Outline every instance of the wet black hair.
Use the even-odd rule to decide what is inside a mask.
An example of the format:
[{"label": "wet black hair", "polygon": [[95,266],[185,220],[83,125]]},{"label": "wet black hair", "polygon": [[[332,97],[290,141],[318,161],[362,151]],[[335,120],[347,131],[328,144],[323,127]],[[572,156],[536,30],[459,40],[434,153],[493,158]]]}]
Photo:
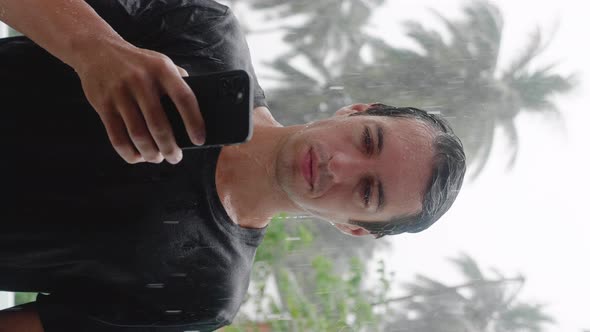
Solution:
[{"label": "wet black hair", "polygon": [[395,216],[387,221],[376,221],[372,222],[353,220],[349,220],[350,224],[362,227],[378,238],[388,235],[393,235],[407,232],[416,233],[424,230],[429,227],[448,211],[455,200],[462,185],[466,170],[466,160],[462,142],[454,133],[447,121],[441,117],[413,107],[395,107],[382,104],[372,104],[367,110],[350,114],[349,116],[384,116],[413,119],[420,121],[429,126],[434,132],[434,157],[433,174],[428,184],[422,203],[422,210],[415,215]]}]

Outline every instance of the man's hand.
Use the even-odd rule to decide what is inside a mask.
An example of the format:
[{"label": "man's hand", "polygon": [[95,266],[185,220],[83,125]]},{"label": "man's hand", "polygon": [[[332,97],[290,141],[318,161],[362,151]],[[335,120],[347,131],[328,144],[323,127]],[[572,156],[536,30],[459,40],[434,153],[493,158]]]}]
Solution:
[{"label": "man's hand", "polygon": [[90,48],[92,52],[82,54],[73,66],[81,80],[85,95],[102,120],[114,149],[128,163],[148,162],[159,163],[164,159],[175,165],[182,159],[182,152],[176,144],[170,124],[160,103],[161,96],[168,95],[174,103],[181,115],[189,136],[194,144],[201,145],[205,139],[205,128],[196,97],[181,76],[188,76],[185,70],[177,66],[166,56],[154,51],[138,48],[122,40],[105,39],[100,46],[94,45]]},{"label": "man's hand", "polygon": [[106,128],[108,136],[115,150],[129,163],[145,161],[159,163],[165,158],[172,163],[177,163],[182,157],[181,151],[176,144],[170,125],[160,104],[160,96],[167,94],[179,110],[193,144],[203,144],[205,135],[204,125],[195,96],[181,77],[182,72],[165,56],[156,52],[138,48],[127,42],[83,0],[0,0],[0,19],[24,34],[53,55],[75,69],[81,80],[86,97],[97,112]]}]

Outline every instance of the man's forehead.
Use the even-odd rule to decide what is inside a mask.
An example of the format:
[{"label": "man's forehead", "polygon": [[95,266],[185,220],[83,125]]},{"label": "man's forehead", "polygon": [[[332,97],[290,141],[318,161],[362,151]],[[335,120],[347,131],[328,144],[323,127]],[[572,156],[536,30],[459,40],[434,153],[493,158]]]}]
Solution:
[{"label": "man's forehead", "polygon": [[433,139],[435,135],[434,131],[429,125],[418,119],[398,117],[380,117],[379,122],[384,124],[384,149],[385,153],[383,161],[383,168],[391,170],[390,177],[383,185],[391,197],[392,209],[399,215],[409,215],[419,212],[422,207],[422,201],[432,175],[434,155],[434,148]]}]

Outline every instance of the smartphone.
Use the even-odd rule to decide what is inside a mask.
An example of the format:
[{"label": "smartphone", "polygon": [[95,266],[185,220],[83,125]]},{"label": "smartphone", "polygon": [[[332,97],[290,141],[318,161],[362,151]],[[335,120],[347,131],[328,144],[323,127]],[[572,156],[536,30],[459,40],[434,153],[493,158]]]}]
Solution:
[{"label": "smartphone", "polygon": [[188,135],[181,116],[171,99],[167,96],[162,97],[161,102],[173,130],[177,145],[182,149],[187,149],[238,144],[246,142],[251,139],[253,128],[251,113],[253,106],[253,97],[252,80],[249,74],[243,70],[234,70],[184,77],[183,78],[195,94],[206,129],[206,138],[203,146],[197,146],[193,144]]}]

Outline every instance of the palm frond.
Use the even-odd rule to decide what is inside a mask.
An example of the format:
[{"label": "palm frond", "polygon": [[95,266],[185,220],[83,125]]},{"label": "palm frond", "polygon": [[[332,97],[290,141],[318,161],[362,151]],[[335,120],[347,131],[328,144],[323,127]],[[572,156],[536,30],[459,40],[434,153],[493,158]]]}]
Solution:
[{"label": "palm frond", "polygon": [[518,94],[522,103],[522,107],[529,110],[545,111],[546,110],[555,110],[557,109],[554,103],[550,98],[557,94],[562,94],[571,91],[576,85],[576,75],[563,76],[552,72],[554,65],[549,65],[537,70],[530,72],[522,71],[513,75],[508,83]]},{"label": "palm frond", "polygon": [[505,153],[508,154],[508,160],[506,164],[506,170],[512,169],[514,167],[517,157],[519,149],[519,142],[518,133],[514,121],[504,120],[499,123],[499,127],[503,129],[505,134],[508,141],[507,145],[508,151]]},{"label": "palm frond", "polygon": [[462,272],[466,279],[471,280],[481,280],[485,279],[483,274],[476,261],[470,256],[463,252],[459,257],[455,258],[451,258],[450,261],[454,264],[456,268]]},{"label": "palm frond", "polygon": [[272,65],[275,70],[282,74],[289,83],[304,86],[317,86],[318,84],[317,80],[309,75],[304,73],[300,70],[296,68],[291,64],[289,63],[287,59],[280,58],[273,61]]},{"label": "palm frond", "polygon": [[503,24],[503,17],[498,7],[487,1],[479,1],[464,8],[464,12],[467,16],[467,20],[465,28],[471,33],[471,41],[475,47],[477,54],[475,54],[478,66],[482,71],[494,72],[496,67],[502,38]]},{"label": "palm frond", "polygon": [[406,30],[406,35],[412,39],[426,52],[426,56],[436,57],[440,50],[447,47],[440,33],[433,30],[426,30],[422,24],[416,21],[408,21],[404,23]]},{"label": "palm frond", "polygon": [[549,41],[543,43],[542,34],[540,27],[537,27],[531,34],[527,45],[524,49],[519,56],[516,57],[508,67],[507,72],[513,75],[519,73],[523,70],[528,66],[529,66],[531,61],[541,54],[545,48],[549,45]]}]

